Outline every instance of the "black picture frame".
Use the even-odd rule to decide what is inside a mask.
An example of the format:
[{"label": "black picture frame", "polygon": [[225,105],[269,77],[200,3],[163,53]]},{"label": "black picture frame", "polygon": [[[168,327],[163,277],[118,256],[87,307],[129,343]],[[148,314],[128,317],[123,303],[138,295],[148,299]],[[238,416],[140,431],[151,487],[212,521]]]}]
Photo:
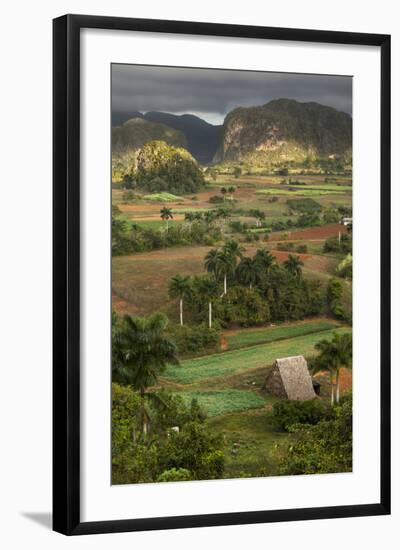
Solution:
[{"label": "black picture frame", "polygon": [[[53,530],[68,535],[72,535],[258,523],[380,515],[390,514],[390,36],[386,35],[189,22],[78,15],[66,15],[53,20],[53,278],[53,487]],[[217,36],[224,37],[268,39],[381,47],[381,236],[381,369],[380,373],[381,425],[380,459],[381,469],[381,493],[379,502],[358,505],[228,513],[91,522],[81,522],[80,517],[80,176],[80,30],[85,28]]]}]

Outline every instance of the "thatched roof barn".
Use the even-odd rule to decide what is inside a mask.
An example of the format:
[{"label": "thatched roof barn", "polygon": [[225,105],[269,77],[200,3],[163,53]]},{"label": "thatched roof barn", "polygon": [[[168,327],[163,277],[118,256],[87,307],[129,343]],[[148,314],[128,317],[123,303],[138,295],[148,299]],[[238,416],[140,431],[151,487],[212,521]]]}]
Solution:
[{"label": "thatched roof barn", "polygon": [[296,400],[308,400],[316,397],[312,381],[305,358],[302,356],[289,357],[276,359],[272,369],[266,378],[265,385],[265,389],[271,394],[283,399]]}]

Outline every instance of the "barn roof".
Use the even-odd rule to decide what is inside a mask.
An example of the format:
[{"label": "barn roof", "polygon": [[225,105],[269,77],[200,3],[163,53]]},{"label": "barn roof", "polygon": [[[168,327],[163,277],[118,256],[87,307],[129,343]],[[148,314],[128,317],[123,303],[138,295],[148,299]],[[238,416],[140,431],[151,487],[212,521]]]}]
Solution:
[{"label": "barn roof", "polygon": [[279,370],[283,385],[285,389],[288,399],[293,400],[302,400],[313,399],[316,395],[313,386],[312,381],[305,358],[301,356],[296,356],[276,359],[274,367]]}]

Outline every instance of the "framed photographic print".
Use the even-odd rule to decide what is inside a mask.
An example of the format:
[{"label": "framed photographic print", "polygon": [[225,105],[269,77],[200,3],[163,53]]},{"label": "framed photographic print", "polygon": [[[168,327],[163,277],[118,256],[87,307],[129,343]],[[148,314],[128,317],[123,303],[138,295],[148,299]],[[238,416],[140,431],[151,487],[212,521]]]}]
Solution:
[{"label": "framed photographic print", "polygon": [[68,535],[390,514],[390,36],[383,35],[73,15],[54,19],[54,530]]}]

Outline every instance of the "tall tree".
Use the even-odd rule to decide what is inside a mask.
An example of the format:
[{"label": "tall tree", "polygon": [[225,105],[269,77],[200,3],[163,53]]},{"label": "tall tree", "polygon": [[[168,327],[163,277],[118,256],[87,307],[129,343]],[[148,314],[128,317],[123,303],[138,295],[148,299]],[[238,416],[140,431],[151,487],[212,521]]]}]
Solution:
[{"label": "tall tree", "polygon": [[219,278],[218,277],[218,262],[220,251],[217,249],[210,249],[208,253],[206,254],[204,262],[204,265],[208,273],[210,273],[214,275],[215,279]]},{"label": "tall tree", "polygon": [[237,265],[237,260],[243,258],[243,248],[237,241],[231,240],[226,242],[221,251],[219,262],[219,269],[221,274],[223,274],[224,284],[224,296],[227,292],[227,280],[228,276],[234,273]]},{"label": "tall tree", "polygon": [[197,282],[200,294],[207,300],[208,304],[208,325],[211,330],[212,327],[212,307],[214,302],[218,295],[218,282],[214,279],[202,277],[197,280]]},{"label": "tall tree", "polygon": [[[322,370],[329,372],[331,384],[331,403],[340,401],[340,372],[341,368],[351,368],[352,364],[352,337],[351,333],[340,334],[335,332],[331,340],[324,339],[316,343],[315,348],[319,353],[315,359],[313,370],[315,372]],[[333,389],[335,385],[336,390]]]},{"label": "tall tree", "polygon": [[163,207],[160,211],[160,216],[162,220],[166,222],[166,229],[168,232],[169,225],[168,223],[170,219],[174,219],[173,218],[172,210],[171,209],[167,207]]},{"label": "tall tree", "polygon": [[169,339],[165,333],[168,321],[164,315],[155,314],[148,318],[124,316],[120,329],[114,337],[118,343],[118,355],[119,359],[113,366],[113,380],[120,383],[130,385],[134,390],[139,392],[140,398],[140,422],[143,434],[147,434],[150,420],[150,414],[146,404],[147,399],[155,398],[154,394],[147,392],[148,388],[156,384],[159,376],[165,369],[168,364],[179,364],[175,344]]},{"label": "tall tree", "polygon": [[236,265],[235,256],[233,246],[227,248],[228,242],[222,249],[211,249],[206,255],[204,264],[207,271],[213,274],[216,280],[223,280],[224,288],[223,295],[226,295],[227,291],[227,276],[233,273]]},{"label": "tall tree", "polygon": [[235,266],[236,266],[237,259],[241,259],[243,257],[243,253],[244,249],[237,241],[233,240],[228,240],[225,244],[223,248],[223,251],[232,258],[233,261]]},{"label": "tall tree", "polygon": [[171,298],[179,298],[180,316],[180,325],[183,326],[183,300],[190,298],[191,292],[191,280],[189,276],[184,277],[178,274],[170,280],[169,287],[169,294]]},{"label": "tall tree", "polygon": [[263,272],[268,274],[271,268],[275,263],[276,259],[269,251],[268,249],[262,248],[263,249],[258,249],[254,257],[255,262],[258,264]]},{"label": "tall tree", "polygon": [[298,279],[300,279],[302,275],[302,268],[304,265],[299,256],[297,256],[289,254],[288,259],[283,263],[284,267],[287,271],[287,272],[291,274]]},{"label": "tall tree", "polygon": [[257,283],[259,277],[258,276],[259,265],[257,263],[253,258],[247,257],[241,258],[241,260],[236,269],[237,279],[238,277],[239,282],[245,285],[248,285],[250,289]]}]

